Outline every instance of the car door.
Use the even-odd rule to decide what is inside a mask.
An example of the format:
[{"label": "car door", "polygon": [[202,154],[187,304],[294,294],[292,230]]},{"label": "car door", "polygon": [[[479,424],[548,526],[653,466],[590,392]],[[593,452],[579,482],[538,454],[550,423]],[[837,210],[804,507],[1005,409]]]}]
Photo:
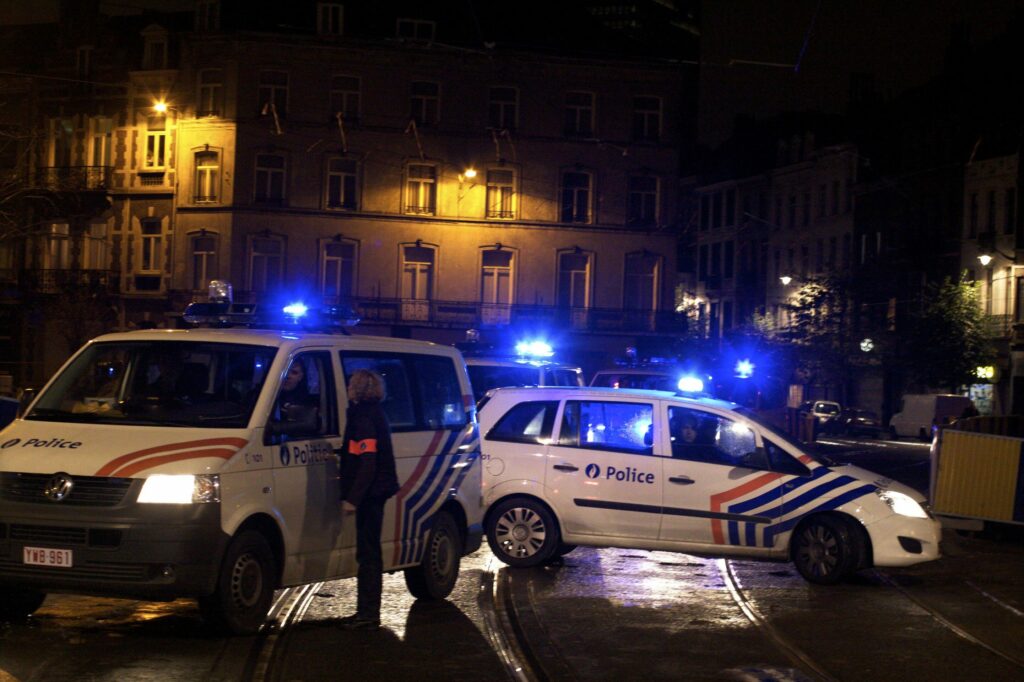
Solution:
[{"label": "car door", "polygon": [[[783,474],[771,471],[764,449],[758,447],[758,435],[742,421],[694,406],[668,403],[665,408],[672,452],[664,461],[663,510],[660,539],[685,546],[695,544],[764,547],[765,530],[774,519],[767,510],[780,507],[783,500]],[[695,426],[695,434],[687,433],[687,426]]]},{"label": "car door", "polygon": [[643,539],[657,539],[660,513],[661,457],[653,456],[657,441],[654,420],[654,401],[639,399],[565,400],[560,413],[557,439],[548,449],[546,458],[545,491],[557,514],[565,534]]}]

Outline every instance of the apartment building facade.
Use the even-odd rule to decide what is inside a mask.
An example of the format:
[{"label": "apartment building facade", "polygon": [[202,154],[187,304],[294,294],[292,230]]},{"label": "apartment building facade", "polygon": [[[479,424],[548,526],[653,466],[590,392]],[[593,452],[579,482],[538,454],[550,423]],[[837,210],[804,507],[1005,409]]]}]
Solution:
[{"label": "apartment building facade", "polygon": [[[80,282],[83,271],[102,271],[100,305],[113,327],[172,326],[183,303],[203,296],[210,278],[232,281],[237,299],[270,304],[290,299],[352,305],[367,331],[453,343],[473,328],[484,334],[531,333],[559,336],[579,346],[621,348],[638,334],[672,334],[683,322],[674,311],[680,149],[685,141],[687,75],[679,63],[661,58],[583,54],[507,43],[467,43],[451,16],[428,8],[409,15],[408,4],[370,10],[333,3],[296,3],[285,29],[270,16],[252,17],[241,4],[200,1],[194,12],[105,19],[96,13],[61,33],[42,69],[24,58],[30,116],[6,124],[18,128],[23,149],[15,168],[49,190],[100,196],[92,209],[29,218],[34,227],[18,239],[4,239],[12,304],[26,301],[27,273],[65,271],[55,282]],[[40,380],[67,350],[20,361],[20,383]],[[25,349],[30,335],[11,341],[12,353]]]}]

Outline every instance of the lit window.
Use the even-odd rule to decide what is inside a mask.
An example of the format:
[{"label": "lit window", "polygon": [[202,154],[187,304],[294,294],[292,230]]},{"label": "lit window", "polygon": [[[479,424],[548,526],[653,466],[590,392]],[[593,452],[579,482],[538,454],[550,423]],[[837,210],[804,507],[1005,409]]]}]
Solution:
[{"label": "lit window", "polygon": [[107,223],[91,223],[83,236],[83,269],[104,270],[108,269],[107,244],[106,238],[107,232]]},{"label": "lit window", "polygon": [[146,139],[144,169],[164,169],[166,164],[166,120],[164,116],[153,116],[149,118]]},{"label": "lit window", "polygon": [[481,290],[481,302],[485,304],[498,305],[507,305],[512,303],[513,252],[506,248],[504,249],[490,249],[482,251]]},{"label": "lit window", "polygon": [[492,169],[487,171],[487,182],[486,201],[488,218],[511,219],[515,217],[514,203],[515,189],[515,174],[512,170],[500,169]]},{"label": "lit window", "polygon": [[407,168],[406,213],[432,215],[436,212],[437,168],[431,165],[413,164]]},{"label": "lit window", "polygon": [[327,195],[326,202],[328,208],[353,210],[357,208],[356,193],[357,189],[357,162],[351,159],[333,158],[328,160],[327,185]]},{"label": "lit window", "polygon": [[162,246],[162,228],[160,219],[143,219],[140,228],[140,255],[138,271],[144,273],[157,273],[161,271],[163,259]]},{"label": "lit window", "polygon": [[212,203],[218,201],[219,177],[219,156],[217,152],[211,151],[204,151],[195,153],[195,194],[194,199],[195,203]]}]

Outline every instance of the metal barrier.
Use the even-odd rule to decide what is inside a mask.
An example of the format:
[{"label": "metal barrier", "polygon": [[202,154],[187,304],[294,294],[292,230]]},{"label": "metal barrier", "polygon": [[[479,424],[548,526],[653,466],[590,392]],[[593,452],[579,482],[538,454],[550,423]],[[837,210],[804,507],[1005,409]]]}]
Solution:
[{"label": "metal barrier", "polygon": [[936,515],[984,521],[1024,524],[1024,439],[1004,436],[947,429],[941,430],[932,453],[931,507]]}]

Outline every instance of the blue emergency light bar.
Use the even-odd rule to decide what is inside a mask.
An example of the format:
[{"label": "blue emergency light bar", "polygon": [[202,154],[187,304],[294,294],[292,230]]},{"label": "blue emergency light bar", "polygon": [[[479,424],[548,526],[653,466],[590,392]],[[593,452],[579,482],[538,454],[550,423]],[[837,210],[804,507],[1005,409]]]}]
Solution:
[{"label": "blue emergency light bar", "polygon": [[356,325],[359,321],[358,315],[351,307],[335,305],[317,308],[308,306],[301,302],[293,302],[282,307],[265,304],[247,304],[233,303],[230,283],[219,281],[211,281],[209,301],[190,303],[183,313],[183,319],[190,324],[199,326],[230,327],[238,326],[251,328],[348,333],[347,328]]}]

